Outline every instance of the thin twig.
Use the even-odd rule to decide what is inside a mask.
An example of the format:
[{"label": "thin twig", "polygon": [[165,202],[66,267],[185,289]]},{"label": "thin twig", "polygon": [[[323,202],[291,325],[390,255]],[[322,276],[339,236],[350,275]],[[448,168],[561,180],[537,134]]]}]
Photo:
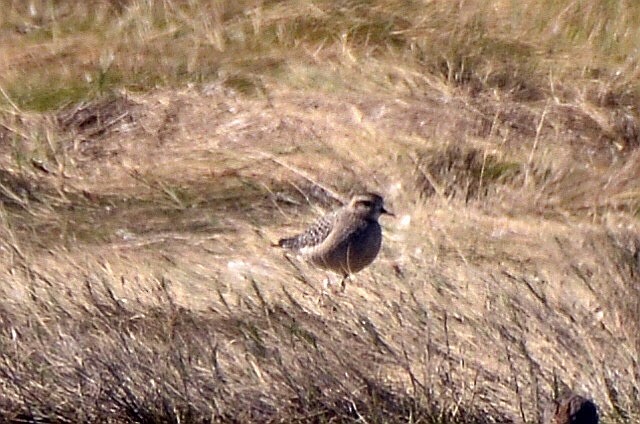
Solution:
[{"label": "thin twig", "polygon": [[21,114],[23,113],[19,107],[15,104],[6,92],[2,86],[0,86],[0,92],[7,101],[14,109],[17,113]]},{"label": "thin twig", "polygon": [[547,103],[541,115],[540,120],[536,129],[536,133],[531,151],[530,152],[525,173],[524,184],[527,185],[530,171],[533,160],[534,153],[537,147],[542,129],[548,109],[548,103]]},{"label": "thin twig", "polygon": [[308,173],[299,168],[289,164],[285,162],[273,155],[267,152],[261,151],[256,152],[264,158],[266,158],[307,180],[307,181],[320,188],[327,193],[333,198],[344,204],[348,201],[341,195],[325,185],[319,182],[315,179],[311,177]]}]

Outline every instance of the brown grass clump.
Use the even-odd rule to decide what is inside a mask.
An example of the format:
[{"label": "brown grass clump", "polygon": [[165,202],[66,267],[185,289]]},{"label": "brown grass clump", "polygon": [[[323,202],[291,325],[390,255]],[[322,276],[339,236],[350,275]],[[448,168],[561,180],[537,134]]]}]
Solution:
[{"label": "brown grass clump", "polygon": [[[605,424],[639,421],[640,274],[640,193],[637,41],[640,7],[631,2],[490,2],[313,1],[257,2],[158,1],[0,2],[0,227],[0,418],[17,422],[315,422],[538,423],[561,385],[593,399]],[[380,191],[398,217],[385,225],[382,255],[343,294],[318,303],[323,274],[270,248],[271,243],[339,203],[338,199],[360,190]]]}]

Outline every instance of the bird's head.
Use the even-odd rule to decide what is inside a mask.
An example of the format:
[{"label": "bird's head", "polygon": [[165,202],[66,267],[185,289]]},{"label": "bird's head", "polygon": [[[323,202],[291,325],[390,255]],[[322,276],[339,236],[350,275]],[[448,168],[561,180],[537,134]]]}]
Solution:
[{"label": "bird's head", "polygon": [[395,216],[394,214],[386,210],[384,206],[384,200],[380,195],[373,193],[364,193],[353,196],[349,203],[348,207],[358,215],[370,220],[377,220],[383,213],[391,216]]}]

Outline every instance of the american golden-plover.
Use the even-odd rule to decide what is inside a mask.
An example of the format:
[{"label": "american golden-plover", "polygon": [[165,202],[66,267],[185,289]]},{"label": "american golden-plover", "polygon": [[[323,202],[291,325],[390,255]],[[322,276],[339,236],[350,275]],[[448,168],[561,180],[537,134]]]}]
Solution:
[{"label": "american golden-plover", "polygon": [[572,392],[570,392],[552,402],[545,412],[543,422],[545,424],[598,424],[599,420],[597,409],[595,405],[592,401]]},{"label": "american golden-plover", "polygon": [[316,220],[307,230],[300,234],[292,237],[279,240],[278,246],[298,253],[305,259],[317,267],[337,273],[342,276],[341,289],[345,289],[345,281],[348,276],[361,270],[373,262],[381,248],[382,233],[378,218],[383,214],[393,215],[384,208],[384,202],[382,196],[372,193],[354,195],[348,204]]}]

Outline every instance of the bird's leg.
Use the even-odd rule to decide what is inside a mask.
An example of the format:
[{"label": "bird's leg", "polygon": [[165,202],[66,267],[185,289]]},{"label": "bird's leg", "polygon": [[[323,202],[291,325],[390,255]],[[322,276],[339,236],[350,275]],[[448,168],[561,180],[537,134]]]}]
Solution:
[{"label": "bird's leg", "polygon": [[327,296],[327,292],[324,290],[322,290],[319,295],[316,301],[316,303],[320,306],[324,306],[325,302],[325,297]]},{"label": "bird's leg", "polygon": [[348,277],[349,279],[349,274],[344,274],[340,282],[340,292],[343,293],[345,292],[346,288],[346,281]]},{"label": "bird's leg", "polygon": [[326,278],[323,280],[322,285],[322,292],[327,292],[330,288],[331,284],[331,280],[328,274],[327,274]]},{"label": "bird's leg", "polygon": [[325,295],[326,296],[327,296],[331,290],[331,281],[330,276],[326,273],[326,278],[323,280],[322,285],[322,289],[320,290],[320,294],[318,298],[317,302],[320,306],[324,306]]}]

